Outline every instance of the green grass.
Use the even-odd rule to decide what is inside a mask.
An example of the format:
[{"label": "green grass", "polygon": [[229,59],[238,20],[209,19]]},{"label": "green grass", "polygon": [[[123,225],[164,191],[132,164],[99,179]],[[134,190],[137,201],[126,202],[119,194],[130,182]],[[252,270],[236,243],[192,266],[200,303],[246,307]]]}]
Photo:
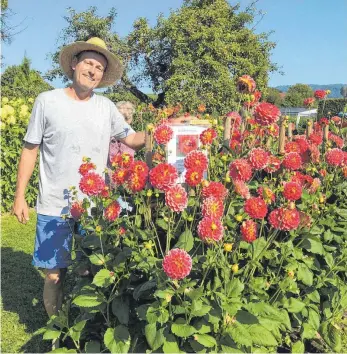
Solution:
[{"label": "green grass", "polygon": [[19,352],[42,353],[50,351],[49,342],[43,341],[41,335],[33,336],[34,332],[41,327],[45,325],[48,318],[45,311],[42,298],[43,282],[42,274],[35,268],[31,264],[35,235],[36,214],[31,211],[29,224],[25,225],[19,224],[15,217],[10,215],[1,216],[2,239],[1,246],[1,352],[9,352],[14,353]]}]

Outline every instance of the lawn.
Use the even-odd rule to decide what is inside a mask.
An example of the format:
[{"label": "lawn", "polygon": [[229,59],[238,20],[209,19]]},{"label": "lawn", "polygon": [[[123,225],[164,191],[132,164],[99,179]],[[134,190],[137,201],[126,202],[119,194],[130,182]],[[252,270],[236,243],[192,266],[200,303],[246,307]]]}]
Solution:
[{"label": "lawn", "polygon": [[19,224],[14,216],[8,215],[1,216],[2,232],[1,255],[1,352],[21,352],[42,353],[50,350],[49,342],[43,341],[41,335],[34,336],[34,332],[41,327],[45,325],[47,318],[42,301],[43,279],[42,274],[31,265],[32,255],[34,244],[36,216],[35,212],[31,212],[29,224],[25,225]]}]

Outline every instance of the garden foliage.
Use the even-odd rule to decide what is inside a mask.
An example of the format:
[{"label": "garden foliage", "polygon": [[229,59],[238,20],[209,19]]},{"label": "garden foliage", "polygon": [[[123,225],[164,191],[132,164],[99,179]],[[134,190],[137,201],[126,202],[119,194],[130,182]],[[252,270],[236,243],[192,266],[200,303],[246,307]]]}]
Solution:
[{"label": "garden foliage", "polygon": [[[23,141],[29,120],[33,102],[33,98],[16,98],[9,100],[8,97],[2,97],[1,104],[1,171],[2,175],[1,182],[1,213],[11,211],[13,204],[16,186],[18,165],[23,146]],[[28,185],[26,193],[26,199],[29,206],[34,207],[38,191],[38,164],[37,164],[30,182]]]},{"label": "garden foliage", "polygon": [[347,102],[347,98],[340,98],[338,99],[331,99],[321,100],[318,105],[318,109],[317,114],[318,118],[330,116],[335,116],[339,115],[339,113],[343,112],[346,110]]},{"label": "garden foliage", "polygon": [[[75,251],[82,252],[83,257],[74,263],[74,269],[89,267],[90,276],[78,279],[58,316],[53,316],[43,331],[43,339],[62,338],[63,350],[93,352],[272,352],[341,351],[341,329],[339,325],[343,312],[347,307],[346,269],[347,265],[347,156],[344,139],[335,123],[323,120],[314,124],[312,134],[286,138],[283,154],[279,154],[279,109],[267,103],[256,104],[254,109],[246,102],[250,114],[243,120],[236,111],[229,114],[232,123],[230,141],[223,140],[223,117],[209,117],[212,126],[200,136],[202,147],[188,137],[180,138],[179,150],[186,155],[184,164],[187,170],[184,187],[176,184],[177,170],[165,162],[165,144],[173,134],[165,119],[154,130],[154,166],[150,169],[141,161],[134,161],[127,153],[112,159],[111,185],[107,186],[102,177],[94,172],[95,165],[86,157],[80,167],[81,183],[70,191],[76,199],[78,187],[89,197],[74,201],[70,215],[81,221],[86,236],[75,235]],[[237,86],[242,93],[255,90],[250,77],[244,77]],[[120,195],[132,205],[132,211],[122,211],[117,201]],[[328,140],[322,139],[326,123],[331,125]]]}]

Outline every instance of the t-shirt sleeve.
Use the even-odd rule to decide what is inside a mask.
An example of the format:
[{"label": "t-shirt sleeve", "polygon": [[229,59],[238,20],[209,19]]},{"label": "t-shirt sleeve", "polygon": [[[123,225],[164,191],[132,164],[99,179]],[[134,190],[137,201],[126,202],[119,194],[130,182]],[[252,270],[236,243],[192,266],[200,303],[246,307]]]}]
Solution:
[{"label": "t-shirt sleeve", "polygon": [[43,137],[44,133],[45,121],[44,110],[44,106],[42,102],[37,98],[34,104],[29,123],[26,134],[23,140],[26,142],[33,144],[41,144]]},{"label": "t-shirt sleeve", "polygon": [[131,127],[125,120],[123,116],[118,110],[115,104],[112,108],[112,114],[111,112],[112,117],[111,128],[111,136],[116,138],[117,139],[122,139],[136,132],[131,128]]}]

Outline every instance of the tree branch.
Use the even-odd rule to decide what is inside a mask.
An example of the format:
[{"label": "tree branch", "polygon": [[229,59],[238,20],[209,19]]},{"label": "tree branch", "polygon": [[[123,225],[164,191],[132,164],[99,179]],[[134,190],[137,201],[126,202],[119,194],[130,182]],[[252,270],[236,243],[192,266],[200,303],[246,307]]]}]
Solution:
[{"label": "tree branch", "polygon": [[141,102],[148,103],[152,101],[150,97],[141,91],[132,83],[128,77],[124,74],[121,80],[125,88],[141,101]]}]

